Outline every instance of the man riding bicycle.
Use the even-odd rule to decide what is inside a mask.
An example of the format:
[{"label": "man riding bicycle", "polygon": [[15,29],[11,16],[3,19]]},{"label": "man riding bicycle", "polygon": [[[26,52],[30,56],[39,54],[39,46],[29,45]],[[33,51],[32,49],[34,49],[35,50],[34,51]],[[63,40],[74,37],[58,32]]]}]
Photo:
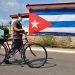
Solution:
[{"label": "man riding bicycle", "polygon": [[[23,37],[22,33],[25,31],[22,29],[22,24],[20,23],[22,20],[21,14],[18,14],[18,18],[13,22],[13,40],[12,49],[8,52],[10,53],[15,52],[15,50],[20,48],[23,44],[22,37]],[[7,60],[6,58],[4,62],[7,64],[12,64],[9,62],[9,58],[7,58]],[[13,51],[12,52],[12,50],[13,50]]]}]

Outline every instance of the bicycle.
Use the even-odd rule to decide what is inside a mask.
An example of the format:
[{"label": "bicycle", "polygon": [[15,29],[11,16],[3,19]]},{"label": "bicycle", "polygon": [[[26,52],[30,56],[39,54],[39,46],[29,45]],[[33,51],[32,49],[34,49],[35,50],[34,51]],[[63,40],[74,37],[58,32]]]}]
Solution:
[{"label": "bicycle", "polygon": [[5,45],[4,41],[0,42],[0,64],[2,64],[7,57],[10,56],[11,58],[11,55],[16,55],[18,51],[20,53],[21,59],[22,62],[21,63],[23,62],[29,66],[29,67],[34,68],[39,68],[43,66],[44,66],[45,62],[46,64],[47,58],[47,53],[46,49],[43,45],[36,43],[34,43],[30,44],[27,37],[27,33],[24,33],[26,42],[22,45],[22,46],[17,52],[17,50],[13,53],[12,51],[12,54],[8,53],[8,51],[12,48],[10,48],[7,38],[5,42],[7,43]]}]

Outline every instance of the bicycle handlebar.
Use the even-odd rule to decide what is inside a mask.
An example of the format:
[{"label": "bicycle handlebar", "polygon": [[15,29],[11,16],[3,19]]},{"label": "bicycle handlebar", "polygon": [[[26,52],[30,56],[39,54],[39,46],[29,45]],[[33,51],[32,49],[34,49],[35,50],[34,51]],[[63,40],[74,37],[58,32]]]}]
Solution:
[{"label": "bicycle handlebar", "polygon": [[25,38],[28,43],[27,34],[29,32],[24,32]]}]

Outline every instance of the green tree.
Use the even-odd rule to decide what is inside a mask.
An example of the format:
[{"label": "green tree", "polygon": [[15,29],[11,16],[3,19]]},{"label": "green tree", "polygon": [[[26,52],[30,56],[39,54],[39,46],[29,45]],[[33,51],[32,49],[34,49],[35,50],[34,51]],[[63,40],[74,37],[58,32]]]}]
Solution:
[{"label": "green tree", "polygon": [[[4,30],[4,37],[5,35],[7,39],[9,37],[9,29],[5,27],[0,26],[0,29],[3,30]],[[7,34],[8,36],[6,36]]]}]

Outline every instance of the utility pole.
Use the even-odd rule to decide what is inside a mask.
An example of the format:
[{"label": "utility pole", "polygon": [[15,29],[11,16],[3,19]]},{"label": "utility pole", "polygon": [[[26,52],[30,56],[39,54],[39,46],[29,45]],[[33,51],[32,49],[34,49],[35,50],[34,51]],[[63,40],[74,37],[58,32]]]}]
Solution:
[{"label": "utility pole", "polygon": [[2,23],[2,28],[3,26],[3,21]]}]

